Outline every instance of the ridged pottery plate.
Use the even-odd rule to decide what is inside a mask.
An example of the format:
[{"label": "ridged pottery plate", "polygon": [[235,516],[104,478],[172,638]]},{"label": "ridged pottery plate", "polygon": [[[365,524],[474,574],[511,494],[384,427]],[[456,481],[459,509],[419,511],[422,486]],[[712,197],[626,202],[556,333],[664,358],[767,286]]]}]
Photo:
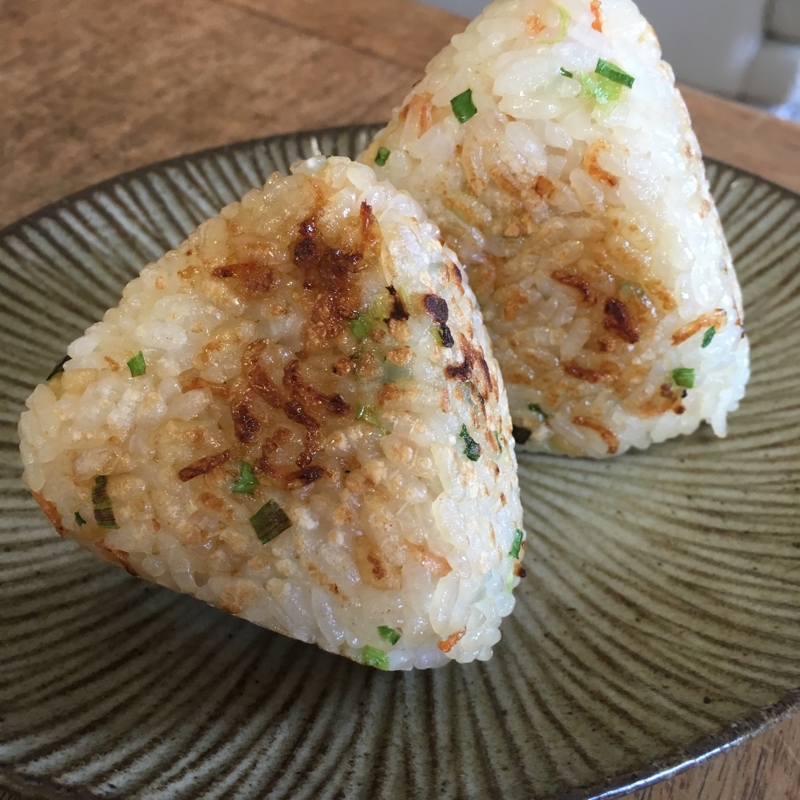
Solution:
[{"label": "ridged pottery plate", "polygon": [[0,232],[0,643],[0,787],[25,797],[48,798],[403,798],[538,800],[611,797],[680,769],[753,734],[798,707],[800,672],[800,197],[730,167],[709,161],[709,173],[744,292],[754,371],[746,399],[730,421],[729,438],[719,441],[705,427],[696,435],[602,462],[521,455],[520,473],[529,539],[524,580],[492,661],[423,672],[384,673],[335,657],[129,576],[57,536],[21,483],[16,426],[25,399],[75,337],[118,301],[122,287],[148,262],[177,245],[198,223],[296,159],[317,153],[357,155],[375,131],[374,126],[285,135],[202,152],[136,171],[61,201]]}]

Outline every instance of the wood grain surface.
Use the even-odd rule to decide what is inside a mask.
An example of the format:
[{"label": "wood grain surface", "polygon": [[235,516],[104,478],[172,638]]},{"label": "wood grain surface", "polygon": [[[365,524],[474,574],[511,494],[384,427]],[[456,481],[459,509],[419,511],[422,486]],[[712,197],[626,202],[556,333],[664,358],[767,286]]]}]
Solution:
[{"label": "wood grain surface", "polygon": [[[87,185],[160,159],[229,142],[292,130],[385,119],[421,74],[427,61],[465,24],[462,18],[404,0],[289,0],[132,0],[122,4],[101,0],[0,0],[0,176],[0,227]],[[660,783],[628,795],[629,800],[795,800],[800,797],[800,717],[795,717],[737,747]],[[800,192],[800,127],[687,88],[685,93],[704,152]]]}]

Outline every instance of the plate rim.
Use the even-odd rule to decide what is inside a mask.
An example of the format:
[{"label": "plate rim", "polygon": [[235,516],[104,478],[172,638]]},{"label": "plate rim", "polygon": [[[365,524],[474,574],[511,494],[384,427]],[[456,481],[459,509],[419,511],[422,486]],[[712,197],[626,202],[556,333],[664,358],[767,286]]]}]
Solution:
[{"label": "plate rim", "polygon": [[[591,786],[581,787],[552,795],[540,796],[531,800],[609,800],[653,785],[707,761],[744,743],[800,712],[800,685],[788,689],[777,702],[757,709],[751,713],[730,723],[715,733],[703,737],[680,749],[672,756],[645,761],[638,769],[606,778]],[[373,122],[314,128],[266,135],[183,153],[140,166],[94,183],[49,203],[9,223],[0,229],[0,242],[20,234],[23,229],[55,215],[61,210],[125,182],[190,161],[253,148],[278,141],[360,134],[374,135],[388,123]],[[0,769],[0,793],[0,800],[23,800],[29,798],[98,797],[85,787],[78,787],[79,796],[74,788],[55,784],[50,780],[24,776],[4,764]],[[712,157],[703,156],[704,165],[719,167],[734,173],[739,178],[746,178],[767,187],[800,206],[800,193],[742,168]]]}]

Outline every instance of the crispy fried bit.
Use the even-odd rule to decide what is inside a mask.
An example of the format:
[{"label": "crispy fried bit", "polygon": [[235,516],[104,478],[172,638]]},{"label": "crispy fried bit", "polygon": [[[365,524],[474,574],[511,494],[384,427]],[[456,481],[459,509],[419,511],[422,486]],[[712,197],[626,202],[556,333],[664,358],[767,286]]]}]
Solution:
[{"label": "crispy fried bit", "polygon": [[370,206],[363,202],[360,210],[361,232],[361,249],[355,252],[346,252],[330,247],[317,229],[313,216],[299,225],[301,238],[295,243],[293,250],[293,262],[307,272],[303,285],[305,291],[303,301],[309,322],[304,331],[307,346],[316,348],[340,335],[348,321],[357,318],[361,303],[360,288],[351,275],[368,265],[363,256],[373,254],[378,251],[380,244],[376,222]]},{"label": "crispy fried bit", "polygon": [[58,532],[60,536],[65,537],[68,533],[67,529],[63,526],[61,517],[55,504],[46,499],[41,493],[32,491],[32,495],[43,511],[45,515]]},{"label": "crispy fried bit", "polygon": [[672,342],[673,346],[680,344],[693,336],[703,330],[713,327],[718,331],[727,323],[727,313],[722,309],[716,309],[715,311],[707,313],[681,328],[672,335]]},{"label": "crispy fried bit", "polygon": [[619,439],[610,429],[597,420],[590,417],[580,416],[576,416],[571,419],[573,424],[593,430],[599,434],[607,446],[607,451],[609,455],[614,455],[617,451],[619,447]]},{"label": "crispy fried bit", "polygon": [[103,541],[97,544],[98,549],[102,552],[105,559],[111,563],[121,567],[134,577],[138,577],[138,575],[131,565],[129,559],[129,554],[125,551],[110,546]]},{"label": "crispy fried bit", "polygon": [[449,316],[449,310],[446,301],[442,298],[434,294],[428,294],[424,296],[424,306],[427,313],[432,316],[435,322],[440,325],[447,323]]},{"label": "crispy fried bit", "polygon": [[525,28],[527,35],[534,36],[545,30],[547,26],[542,21],[539,15],[535,13],[531,13],[526,17],[525,24]]},{"label": "crispy fried bit", "polygon": [[314,388],[307,385],[301,380],[299,373],[300,362],[296,358],[284,368],[284,387],[290,390],[294,396],[302,399],[311,404],[320,406],[334,414],[341,415],[348,414],[351,410],[351,406],[344,400],[340,394],[327,395]]},{"label": "crispy fried bit", "polygon": [[446,639],[438,643],[437,646],[440,650],[448,654],[452,649],[463,637],[466,633],[466,627],[452,634]]},{"label": "crispy fried bit", "polygon": [[613,333],[630,344],[634,344],[639,341],[640,337],[637,324],[634,317],[623,302],[615,298],[609,298],[606,302],[604,308],[604,326],[606,330]]},{"label": "crispy fried bit", "polygon": [[583,302],[588,306],[592,306],[596,304],[597,300],[596,294],[592,291],[587,281],[578,275],[573,274],[562,269],[558,269],[551,273],[551,277],[557,282],[575,289],[581,294]]},{"label": "crispy fried bit", "polygon": [[498,388],[494,380],[481,348],[474,346],[464,334],[459,333],[459,341],[464,357],[462,364],[458,365],[450,365],[444,369],[447,378],[468,382],[477,393],[482,404],[492,396],[497,396]]},{"label": "crispy fried bit", "polygon": [[409,346],[404,346],[390,351],[386,355],[386,360],[394,365],[401,366],[407,364],[411,361],[413,353]]},{"label": "crispy fried bit", "polygon": [[252,294],[266,293],[279,284],[280,280],[278,274],[266,266],[253,261],[244,262],[225,265],[212,270],[212,275],[217,278],[225,280],[232,278],[237,278],[240,289]]},{"label": "crispy fried bit", "polygon": [[603,28],[603,23],[601,5],[601,0],[591,0],[590,8],[594,17],[592,28],[602,34]]},{"label": "crispy fried bit", "polygon": [[223,384],[211,382],[198,376],[182,375],[178,379],[182,392],[186,393],[190,391],[201,389],[207,389],[211,392],[213,396],[225,399],[228,399],[230,392],[227,386]]},{"label": "crispy fried bit", "polygon": [[229,461],[232,455],[230,449],[222,452],[204,457],[184,468],[179,471],[178,476],[181,481],[186,482],[200,475],[205,474],[217,467]]},{"label": "crispy fried bit", "polygon": [[428,570],[434,577],[444,577],[453,570],[447,559],[434,553],[426,546],[413,543],[407,541],[407,548],[409,553],[414,559]]},{"label": "crispy fried bit", "polygon": [[555,194],[556,188],[555,184],[550,179],[543,175],[538,175],[533,187],[536,194],[543,199],[547,200]]},{"label": "crispy fried bit", "polygon": [[249,402],[249,393],[246,393],[245,398],[231,405],[231,413],[234,425],[234,430],[237,440],[242,443],[249,443],[254,441],[255,437],[261,426],[259,421],[253,414]]},{"label": "crispy fried bit", "polygon": [[409,313],[405,307],[404,303],[394,286],[388,286],[387,289],[392,298],[392,307],[390,311],[389,317],[384,321],[388,323],[391,320],[405,321],[409,319]]},{"label": "crispy fried bit", "polygon": [[297,242],[294,249],[293,258],[293,262],[298,266],[302,268],[308,268],[316,266],[319,261],[316,245],[312,239],[306,238]]},{"label": "crispy fried bit", "polygon": [[600,382],[604,377],[604,375],[594,370],[582,366],[572,361],[563,363],[562,369],[565,373],[580,380],[584,380],[592,384]]},{"label": "crispy fried bit", "polygon": [[593,179],[610,187],[616,187],[619,183],[619,178],[601,167],[598,161],[599,153],[610,148],[610,145],[604,140],[600,139],[589,145],[584,153],[582,161],[584,167],[588,173]]}]

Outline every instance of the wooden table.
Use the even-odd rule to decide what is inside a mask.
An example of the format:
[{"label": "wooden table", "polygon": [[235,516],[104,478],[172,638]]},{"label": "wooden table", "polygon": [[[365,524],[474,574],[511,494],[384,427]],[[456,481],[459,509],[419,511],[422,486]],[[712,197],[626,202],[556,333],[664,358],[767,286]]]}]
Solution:
[{"label": "wooden table", "polygon": [[[0,123],[0,227],[71,192],[124,171],[185,152],[274,133],[331,125],[383,120],[421,74],[426,63],[465,23],[461,18],[404,0],[130,0],[122,4],[99,0],[1,0],[0,5]],[[663,782],[628,796],[629,800],[796,800],[800,795],[800,715],[741,746]],[[800,192],[800,127],[689,89],[685,93],[704,152]]]}]

